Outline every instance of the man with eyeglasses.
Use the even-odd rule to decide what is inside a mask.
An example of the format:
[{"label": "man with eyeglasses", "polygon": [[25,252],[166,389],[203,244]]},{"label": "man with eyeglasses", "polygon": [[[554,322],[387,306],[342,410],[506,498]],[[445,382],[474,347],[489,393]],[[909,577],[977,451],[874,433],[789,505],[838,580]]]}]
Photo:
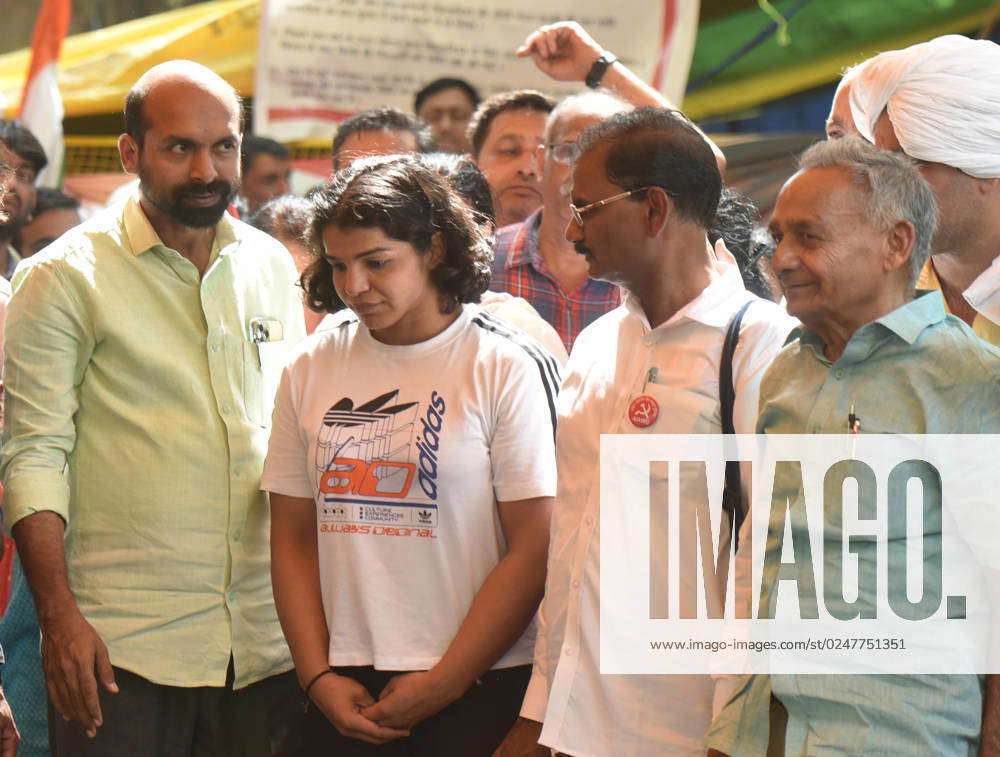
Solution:
[{"label": "man with eyeglasses", "polygon": [[9,151],[13,180],[8,188],[0,194],[0,276],[9,281],[20,258],[15,243],[21,228],[28,223],[35,206],[36,198],[35,179],[48,162],[43,148],[33,134],[20,122],[0,119],[0,144]]},{"label": "man with eyeglasses", "polygon": [[563,100],[547,117],[543,143],[536,149],[536,163],[541,169],[542,208],[520,223],[505,227],[498,232],[491,288],[525,298],[556,329],[569,352],[578,333],[595,319],[618,306],[621,300],[617,286],[590,278],[586,262],[563,237],[569,219],[568,186],[571,158],[576,140],[583,130],[607,117],[640,106],[670,107],[664,97],[637,77],[575,22],[563,22],[537,28],[516,53],[521,57],[531,57],[540,70],[558,81],[581,81],[597,91],[578,93]]},{"label": "man with eyeglasses", "polygon": [[732,356],[733,424],[737,433],[753,433],[760,378],[795,323],[780,308],[747,292],[736,264],[709,244],[707,231],[715,216],[723,185],[713,151],[703,136],[682,114],[666,109],[642,108],[612,116],[582,133],[572,171],[572,200],[566,237],[587,263],[589,276],[624,288],[624,303],[582,330],[568,363],[558,405],[557,457],[559,485],[551,525],[546,593],[540,610],[533,673],[518,721],[499,755],[547,754],[546,747],[573,757],[594,757],[613,754],[647,757],[704,755],[702,740],[714,714],[730,695],[736,679],[714,679],[709,676],[601,675],[599,662],[600,506],[599,458],[601,434],[722,432],[719,385],[724,340],[732,322],[740,340]]}]

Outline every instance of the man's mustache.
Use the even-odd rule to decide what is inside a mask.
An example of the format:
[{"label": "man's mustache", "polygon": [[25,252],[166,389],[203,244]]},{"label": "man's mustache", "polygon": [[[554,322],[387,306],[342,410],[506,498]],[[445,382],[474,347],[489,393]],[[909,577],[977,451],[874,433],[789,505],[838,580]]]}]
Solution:
[{"label": "man's mustache", "polygon": [[207,194],[218,194],[224,197],[229,197],[232,191],[232,185],[224,180],[217,180],[212,182],[206,183],[198,182],[185,185],[179,188],[175,192],[175,198],[182,199]]}]

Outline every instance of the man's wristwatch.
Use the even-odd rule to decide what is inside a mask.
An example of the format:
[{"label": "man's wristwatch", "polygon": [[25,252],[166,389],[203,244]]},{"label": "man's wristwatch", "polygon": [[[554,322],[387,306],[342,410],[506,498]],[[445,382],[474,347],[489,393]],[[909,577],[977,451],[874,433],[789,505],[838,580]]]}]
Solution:
[{"label": "man's wristwatch", "polygon": [[606,72],[608,68],[618,60],[617,56],[613,53],[606,50],[597,59],[592,65],[585,79],[585,85],[589,88],[596,89]]}]

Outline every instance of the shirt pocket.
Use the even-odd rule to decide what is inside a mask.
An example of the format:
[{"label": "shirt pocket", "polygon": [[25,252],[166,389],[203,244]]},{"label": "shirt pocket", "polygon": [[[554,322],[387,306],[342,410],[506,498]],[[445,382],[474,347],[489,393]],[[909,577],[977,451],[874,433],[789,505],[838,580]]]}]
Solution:
[{"label": "shirt pocket", "polygon": [[287,343],[284,337],[282,324],[280,320],[263,316],[257,316],[249,319],[243,342],[243,389],[245,412],[250,422],[261,427],[269,427],[275,394],[283,365]]},{"label": "shirt pocket", "polygon": [[721,432],[721,407],[717,396],[709,396],[700,392],[689,389],[681,389],[674,392],[672,407],[668,406],[668,411],[675,415],[678,432],[696,434]]}]

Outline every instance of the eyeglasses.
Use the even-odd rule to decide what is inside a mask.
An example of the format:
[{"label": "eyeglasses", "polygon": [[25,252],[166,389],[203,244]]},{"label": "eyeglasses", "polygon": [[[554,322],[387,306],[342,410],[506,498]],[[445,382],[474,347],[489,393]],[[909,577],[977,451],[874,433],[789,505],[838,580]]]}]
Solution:
[{"label": "eyeglasses", "polygon": [[17,179],[20,183],[27,184],[33,184],[37,177],[37,173],[34,167],[24,164],[17,166],[11,166],[11,175]]},{"label": "eyeglasses", "polygon": [[576,147],[576,141],[570,141],[566,142],[550,143],[545,144],[545,148],[550,154],[554,161],[567,165],[571,163]]},{"label": "eyeglasses", "polygon": [[570,203],[569,207],[574,219],[576,223],[582,227],[584,224],[584,215],[589,214],[596,210],[619,200],[624,199],[640,192],[647,191],[653,187],[647,186],[618,194],[596,202],[578,208],[575,204]]}]

